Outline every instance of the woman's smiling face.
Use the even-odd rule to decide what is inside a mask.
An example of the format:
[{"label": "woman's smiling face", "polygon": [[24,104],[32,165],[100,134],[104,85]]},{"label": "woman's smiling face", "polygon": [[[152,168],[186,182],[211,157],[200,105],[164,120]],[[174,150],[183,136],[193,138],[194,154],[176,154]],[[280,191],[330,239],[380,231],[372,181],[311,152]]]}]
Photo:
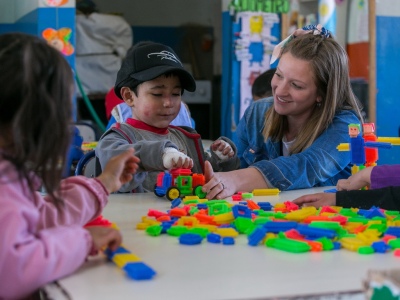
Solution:
[{"label": "woman's smiling face", "polygon": [[307,61],[295,58],[289,51],[281,56],[276,72],[271,82],[274,96],[274,108],[277,113],[281,115],[285,115],[296,119],[307,120],[316,104],[320,100],[317,94],[317,87],[314,78],[314,73],[309,62]]}]

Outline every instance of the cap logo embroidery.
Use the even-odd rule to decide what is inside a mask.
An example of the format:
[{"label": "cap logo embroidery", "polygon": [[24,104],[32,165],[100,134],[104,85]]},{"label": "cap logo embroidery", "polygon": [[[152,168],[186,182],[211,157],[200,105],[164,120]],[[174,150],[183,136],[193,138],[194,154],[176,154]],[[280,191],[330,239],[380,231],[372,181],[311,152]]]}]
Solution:
[{"label": "cap logo embroidery", "polygon": [[150,56],[156,55],[157,57],[161,57],[161,60],[165,59],[173,61],[182,65],[178,58],[172,53],[168,51],[164,50],[165,51],[151,53],[147,54],[148,58],[150,58]]}]

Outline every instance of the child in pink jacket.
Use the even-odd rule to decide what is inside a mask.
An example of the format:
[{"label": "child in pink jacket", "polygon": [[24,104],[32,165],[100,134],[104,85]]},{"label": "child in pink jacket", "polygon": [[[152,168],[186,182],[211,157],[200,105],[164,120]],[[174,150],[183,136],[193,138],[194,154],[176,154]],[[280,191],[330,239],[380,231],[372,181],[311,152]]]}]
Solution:
[{"label": "child in pink jacket", "polygon": [[[73,78],[71,68],[60,52],[37,37],[19,33],[0,34],[0,64],[2,68],[0,77],[0,299],[18,299],[32,295],[41,286],[73,272],[79,268],[88,256],[105,246],[115,249],[121,244],[121,235],[117,230],[106,227],[96,226],[84,229],[83,225],[100,215],[110,193],[119,189],[121,185],[131,180],[133,174],[137,168],[138,158],[129,150],[112,159],[99,177],[93,179],[80,176],[72,177],[62,180],[63,167],[70,141],[70,123],[72,119],[72,108]],[[37,191],[43,186],[47,192],[46,197]]]}]

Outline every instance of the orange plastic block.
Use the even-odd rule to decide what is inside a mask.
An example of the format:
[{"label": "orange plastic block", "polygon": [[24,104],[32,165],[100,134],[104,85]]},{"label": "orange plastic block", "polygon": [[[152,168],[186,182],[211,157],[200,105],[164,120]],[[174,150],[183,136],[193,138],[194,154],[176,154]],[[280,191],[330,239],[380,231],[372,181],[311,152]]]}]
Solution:
[{"label": "orange plastic block", "polygon": [[169,215],[175,217],[179,217],[186,216],[187,214],[187,210],[186,210],[182,208],[176,207],[174,208],[169,211]]},{"label": "orange plastic block", "polygon": [[156,220],[160,222],[170,221],[171,219],[169,215],[164,215],[159,217],[156,219]]},{"label": "orange plastic block", "polygon": [[198,186],[202,186],[205,185],[205,176],[203,174],[199,174],[196,173],[192,174],[192,186],[194,187]]},{"label": "orange plastic block", "polygon": [[257,203],[252,200],[247,200],[247,204],[248,208],[250,208],[252,210],[256,210],[260,209],[260,207]]},{"label": "orange plastic block", "polygon": [[310,223],[314,221],[331,221],[331,220],[328,216],[313,215],[306,217],[303,221],[303,223],[307,223],[306,224]]},{"label": "orange plastic block", "polygon": [[209,216],[208,214],[204,214],[204,213],[199,212],[195,214],[192,216],[199,220],[200,223],[204,224],[208,224],[212,222],[213,222],[214,218],[214,216]]}]

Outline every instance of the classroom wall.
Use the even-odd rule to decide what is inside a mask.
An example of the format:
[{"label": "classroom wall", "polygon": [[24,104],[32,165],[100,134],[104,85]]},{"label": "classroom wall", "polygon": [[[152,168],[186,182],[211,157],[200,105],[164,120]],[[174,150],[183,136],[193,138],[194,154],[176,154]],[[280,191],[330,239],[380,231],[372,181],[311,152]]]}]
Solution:
[{"label": "classroom wall", "polygon": [[99,12],[106,13],[117,13],[122,15],[133,27],[138,26],[142,27],[146,26],[151,27],[153,26],[176,27],[187,24],[195,24],[213,27],[215,35],[213,51],[213,73],[216,75],[221,74],[222,63],[221,62],[221,37],[219,33],[222,32],[222,21],[221,0],[168,0],[170,1],[160,0],[145,1],[107,0],[93,0],[98,6]]},{"label": "classroom wall", "polygon": [[[399,74],[400,70],[400,52],[397,50],[400,49],[400,36],[396,33],[400,31],[400,9],[399,0],[387,0],[383,1],[377,1],[376,6],[376,74],[377,81],[376,100],[376,114],[377,136],[395,137],[399,137],[400,121],[400,107],[399,94],[400,78]],[[378,164],[387,164],[400,163],[400,146],[394,146],[391,150],[379,149],[379,157]]]}]

